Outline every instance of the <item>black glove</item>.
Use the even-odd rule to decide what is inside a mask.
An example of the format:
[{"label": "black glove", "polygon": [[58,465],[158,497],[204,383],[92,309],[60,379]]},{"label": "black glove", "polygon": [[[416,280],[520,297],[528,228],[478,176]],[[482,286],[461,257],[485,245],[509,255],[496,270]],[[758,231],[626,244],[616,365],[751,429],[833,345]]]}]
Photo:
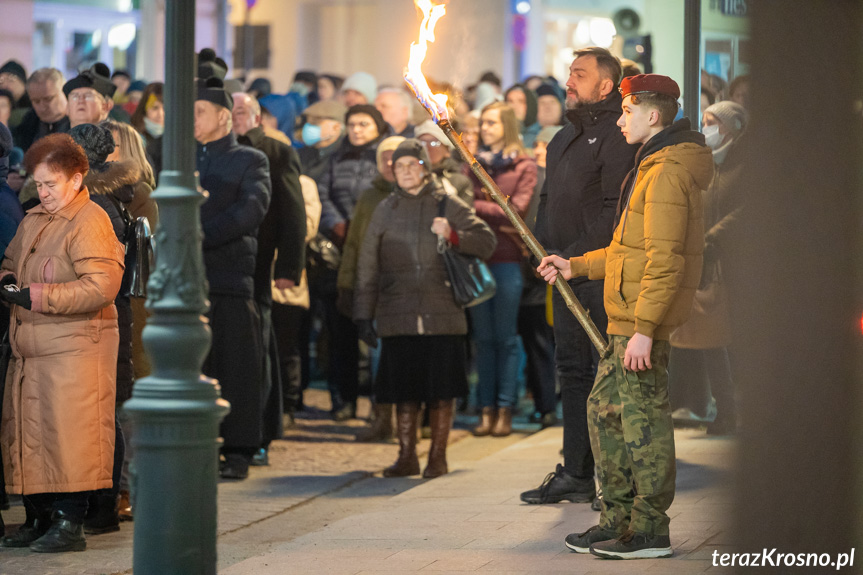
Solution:
[{"label": "black glove", "polygon": [[358,330],[359,339],[372,348],[378,348],[378,337],[372,320],[357,320],[356,323]]},{"label": "black glove", "polygon": [[11,304],[18,305],[27,309],[31,309],[30,288],[26,288],[16,292],[7,290],[4,288],[0,288],[0,294],[5,301]]},{"label": "black glove", "polygon": [[16,280],[15,275],[10,273],[4,276],[0,281],[0,289],[4,288],[7,285],[15,284]]}]

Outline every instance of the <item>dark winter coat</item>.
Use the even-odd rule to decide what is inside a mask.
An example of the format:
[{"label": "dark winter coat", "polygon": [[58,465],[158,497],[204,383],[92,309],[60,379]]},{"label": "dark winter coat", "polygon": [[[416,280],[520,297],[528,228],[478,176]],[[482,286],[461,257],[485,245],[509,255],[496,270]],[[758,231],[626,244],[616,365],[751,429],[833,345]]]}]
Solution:
[{"label": "dark winter coat", "polygon": [[302,168],[303,175],[307,175],[318,183],[326,170],[331,156],[334,153],[340,148],[344,137],[341,137],[332,144],[323,148],[316,148],[312,146],[307,146],[300,148],[298,152]]},{"label": "dark winter coat", "polygon": [[[303,196],[299,178],[301,169],[298,156],[295,150],[282,142],[265,136],[262,128],[258,127],[237,138],[238,142],[262,151],[268,158],[272,193],[271,202],[258,233],[258,247],[255,277],[255,299],[267,305],[272,301],[271,279],[289,279],[299,284],[305,261],[306,214]],[[276,258],[275,269],[272,263]]]},{"label": "dark winter coat", "polygon": [[706,195],[705,212],[705,266],[722,259],[724,264],[731,263],[728,257],[728,238],[739,224],[740,218],[740,211],[746,200],[745,188],[741,183],[741,176],[747,157],[746,145],[747,137],[745,133],[729,143],[729,149],[723,161],[716,165],[713,180]]},{"label": "dark winter coat", "polygon": [[[497,248],[489,259],[489,263],[511,263],[522,262],[524,251],[523,243],[512,224],[501,208],[490,198],[476,178],[472,175],[474,179],[474,207],[478,216],[489,224],[497,236]],[[508,168],[499,171],[486,168],[504,196],[508,196],[513,209],[524,219],[536,187],[537,169],[535,161],[526,155],[516,156]]]},{"label": "dark winter coat", "polygon": [[[4,157],[0,159],[0,259],[1,261],[6,248],[16,233],[17,228],[24,216],[24,212],[17,195],[6,183],[6,176],[8,172],[8,157]],[[1,333],[5,326],[0,326]]]},{"label": "dark winter coat", "polygon": [[13,138],[15,145],[26,152],[33,143],[42,137],[55,133],[68,133],[70,129],[70,122],[67,116],[65,116],[55,123],[49,124],[42,122],[34,110],[30,108],[24,116],[21,122],[13,131]]},{"label": "dark winter coat", "polygon": [[239,145],[233,133],[197,148],[197,167],[202,188],[208,192],[208,199],[202,204],[200,212],[203,235],[203,254],[210,294],[230,295],[252,298],[254,293],[254,278],[258,245],[257,239],[258,229],[269,207],[271,194],[268,160],[264,153],[249,147]]},{"label": "dark winter coat", "polygon": [[412,335],[463,335],[468,331],[464,309],[455,303],[442,257],[437,250],[437,236],[429,230],[437,214],[439,201],[446,196],[446,217],[458,236],[457,252],[488,258],[495,248],[496,239],[489,227],[463,202],[454,195],[447,195],[437,181],[433,180],[418,195],[413,196],[398,188],[376,207],[361,247],[354,304],[354,320],[376,319],[378,332],[381,337]]},{"label": "dark winter coat", "polygon": [[391,134],[387,133],[369,143],[358,147],[351,145],[348,139],[344,139],[339,149],[331,156],[327,167],[318,182],[318,190],[322,206],[322,212],[320,228],[323,233],[329,235],[336,224],[349,221],[360,194],[371,186],[378,174],[376,160],[376,151],[378,143]]},{"label": "dark winter coat", "polygon": [[632,167],[638,146],[627,144],[616,123],[621,114],[621,96],[616,90],[606,99],[567,114],[568,123],[556,134],[548,146],[546,178],[541,194],[536,226],[536,237],[548,252],[570,258],[608,246],[611,241],[616,210],[624,178]]},{"label": "dark winter coat", "polygon": [[[84,184],[89,190],[91,200],[103,208],[110,218],[115,235],[120,243],[124,243],[127,225],[121,211],[120,203],[127,207],[134,199],[136,189],[141,180],[140,171],[133,162],[109,162],[102,164],[91,164],[90,169],[84,179]],[[116,392],[116,405],[121,405],[130,398],[134,381],[134,369],[132,356],[133,322],[130,298],[124,292],[130,280],[131,270],[127,268],[124,272],[122,288],[115,300],[119,333],[119,345],[117,357]]]}]

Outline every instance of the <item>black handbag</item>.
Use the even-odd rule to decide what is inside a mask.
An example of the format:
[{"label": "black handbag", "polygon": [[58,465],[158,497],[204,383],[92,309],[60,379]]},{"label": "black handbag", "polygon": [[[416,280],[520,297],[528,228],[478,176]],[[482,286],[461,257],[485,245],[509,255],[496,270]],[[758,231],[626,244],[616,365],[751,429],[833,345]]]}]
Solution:
[{"label": "black handbag", "polygon": [[[465,255],[456,251],[446,239],[438,236],[438,252],[442,255],[455,302],[465,308],[475,306],[492,298],[496,292],[496,283],[487,265],[478,257]],[[445,217],[446,197],[440,200],[438,207],[438,217]]]}]

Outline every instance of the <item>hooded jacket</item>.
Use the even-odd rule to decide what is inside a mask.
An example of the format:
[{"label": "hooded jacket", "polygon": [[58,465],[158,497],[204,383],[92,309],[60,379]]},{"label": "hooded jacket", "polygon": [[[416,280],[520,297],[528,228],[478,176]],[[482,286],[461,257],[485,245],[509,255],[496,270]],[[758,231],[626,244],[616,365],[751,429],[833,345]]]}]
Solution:
[{"label": "hooded jacket", "polygon": [[610,246],[570,259],[573,277],[586,275],[591,280],[604,279],[604,306],[609,319],[608,335],[632,336],[636,332],[661,340],[668,340],[673,329],[685,322],[690,312],[694,295],[700,281],[704,240],[702,195],[712,180],[714,163],[710,149],[703,145],[703,136],[690,130],[689,120],[683,119],[656,135],[639,150],[634,168],[628,177],[621,203],[621,213]]},{"label": "hooded jacket", "polygon": [[[546,179],[541,192],[536,224],[536,237],[548,252],[570,258],[610,245],[614,219],[623,180],[632,166],[638,146],[628,144],[616,123],[621,114],[622,99],[616,90],[604,100],[566,113],[568,122],[550,141],[547,152]],[[572,283],[583,283],[585,278]]]}]

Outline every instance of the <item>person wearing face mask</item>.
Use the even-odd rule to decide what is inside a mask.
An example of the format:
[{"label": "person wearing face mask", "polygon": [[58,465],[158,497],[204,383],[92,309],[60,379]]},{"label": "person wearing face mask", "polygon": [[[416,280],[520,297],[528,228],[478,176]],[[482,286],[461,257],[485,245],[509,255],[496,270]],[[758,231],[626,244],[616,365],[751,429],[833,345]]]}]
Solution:
[{"label": "person wearing face mask", "polygon": [[328,164],[330,156],[340,147],[344,133],[344,119],[347,109],[339,102],[331,100],[316,103],[308,107],[303,114],[305,122],[302,131],[302,139],[305,146],[298,150],[303,173],[318,182],[323,174]]},{"label": "person wearing face mask", "polygon": [[726,435],[735,433],[737,424],[733,377],[727,347],[731,343],[730,332],[729,302],[734,301],[727,292],[729,273],[734,274],[733,261],[727,256],[727,239],[737,224],[741,207],[745,201],[740,179],[747,155],[745,151],[745,130],[748,118],[745,108],[731,101],[722,101],[710,106],[704,111],[702,132],[706,143],[712,150],[714,162],[714,177],[704,196],[705,239],[703,272],[689,321],[672,334],[669,373],[670,400],[673,408],[687,407],[696,415],[709,419],[708,406],[712,394],[716,404],[716,416],[707,425],[708,435]]},{"label": "person wearing face mask", "polygon": [[164,130],[164,105],[163,98],[164,84],[160,82],[155,82],[146,86],[137,107],[131,117],[131,124],[144,138],[147,155],[150,160],[157,183],[162,163],[162,137]]}]

